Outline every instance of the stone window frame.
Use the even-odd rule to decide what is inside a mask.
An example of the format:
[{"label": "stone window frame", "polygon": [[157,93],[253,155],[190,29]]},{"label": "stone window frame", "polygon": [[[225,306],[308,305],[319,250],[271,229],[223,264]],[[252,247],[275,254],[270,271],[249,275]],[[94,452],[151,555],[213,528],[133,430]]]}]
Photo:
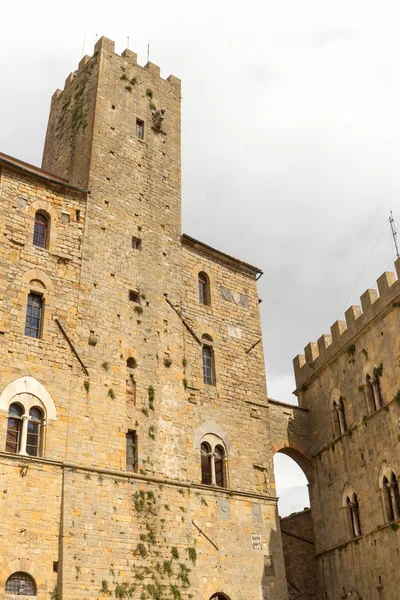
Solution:
[{"label": "stone window frame", "polygon": [[[57,228],[58,216],[57,212],[51,203],[45,200],[36,200],[27,206],[27,211],[32,223],[31,228],[31,240],[32,246],[41,252],[46,251],[52,254],[56,254],[57,236]],[[47,242],[45,247],[41,247],[34,244],[33,241],[35,226],[36,214],[40,213],[46,216],[48,220]]]},{"label": "stone window frame", "polygon": [[354,489],[347,484],[346,483],[345,490],[343,496],[343,506],[346,510],[347,522],[347,526],[348,530],[353,539],[361,536],[362,532],[360,514],[360,506],[359,499]]},{"label": "stone window frame", "polygon": [[344,399],[339,389],[335,388],[331,394],[331,407],[333,418],[333,427],[334,435],[335,439],[340,436],[344,434],[348,430],[347,423]]},{"label": "stone window frame", "polygon": [[35,216],[33,238],[33,245],[38,248],[48,249],[50,234],[51,222],[51,218],[49,214],[41,209],[36,211]]},{"label": "stone window frame", "polygon": [[[7,597],[15,598],[15,596],[20,596],[32,598],[37,597],[37,585],[35,580],[30,574],[23,571],[16,571],[10,575],[5,583],[4,590]],[[15,594],[15,590],[7,590],[7,586],[13,586],[14,581],[17,581],[18,579],[23,581],[24,579],[29,585],[30,589],[30,593],[20,593],[18,590]]]},{"label": "stone window frame", "polygon": [[[229,488],[228,452],[224,440],[220,437],[213,433],[207,433],[202,437],[200,444],[201,468],[201,481],[203,485],[208,485],[225,489]],[[207,457],[209,461],[210,471],[211,482],[206,482],[204,476],[205,472],[203,469],[203,457]],[[217,481],[216,459],[218,456],[218,448],[222,448],[222,458],[217,462],[221,462],[221,479],[219,484]],[[202,453],[206,446],[208,450],[207,454]]]},{"label": "stone window frame", "polygon": [[205,386],[211,386],[215,387],[217,382],[216,371],[216,365],[214,347],[214,340],[212,336],[208,333],[204,333],[201,338],[202,344],[202,381]]},{"label": "stone window frame", "polygon": [[[47,274],[37,269],[32,269],[24,273],[20,280],[21,284],[18,289],[18,303],[24,312],[19,321],[20,332],[28,340],[39,342],[42,340],[51,341],[50,326],[54,309],[54,288],[53,283]],[[42,314],[41,333],[40,337],[36,338],[25,334],[26,316],[27,303],[29,294],[41,295],[43,301]]]},{"label": "stone window frame", "polygon": [[385,522],[390,523],[400,519],[400,499],[399,480],[394,469],[392,469],[385,461],[381,467],[379,477],[379,487],[381,494],[382,505]]},{"label": "stone window frame", "polygon": [[[13,404],[18,404],[24,408],[24,411],[21,435],[25,435],[24,428],[27,432],[28,426],[30,408],[39,407],[43,413],[41,437],[41,450],[38,458],[43,457],[45,454],[47,427],[49,421],[57,420],[58,418],[56,406],[52,397],[43,385],[33,377],[25,376],[10,382],[3,390],[0,394],[0,414],[4,415],[2,436],[3,434],[3,446],[5,449],[7,434],[7,430],[9,414],[9,407]],[[26,447],[22,439],[18,453],[8,453],[25,456],[29,456],[26,451]]]},{"label": "stone window frame", "polygon": [[382,390],[380,379],[379,377],[374,375],[374,366],[369,360],[364,366],[362,376],[362,384],[364,388],[368,414],[372,414],[384,406]]},{"label": "stone window frame", "polygon": [[198,273],[198,281],[199,305],[211,307],[211,287],[210,278],[205,270]]},{"label": "stone window frame", "polygon": [[[135,128],[135,135],[136,139],[142,142],[146,141],[145,140],[145,122],[142,118],[136,117]],[[138,135],[138,127],[141,127],[141,135]]]},{"label": "stone window frame", "polygon": [[[28,294],[26,306],[25,321],[25,328],[24,332],[25,336],[34,338],[35,339],[42,339],[45,304],[43,292],[36,289],[31,290]],[[38,316],[34,315],[38,312]]]}]

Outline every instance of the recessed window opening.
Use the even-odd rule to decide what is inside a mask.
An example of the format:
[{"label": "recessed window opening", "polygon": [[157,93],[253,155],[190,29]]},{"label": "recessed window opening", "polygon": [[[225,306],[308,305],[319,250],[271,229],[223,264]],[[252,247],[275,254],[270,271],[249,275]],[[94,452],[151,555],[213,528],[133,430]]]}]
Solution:
[{"label": "recessed window opening", "polygon": [[211,305],[210,285],[210,281],[208,275],[204,272],[200,272],[198,276],[199,301],[202,304],[207,305]]},{"label": "recessed window opening", "polygon": [[75,219],[78,223],[80,220],[81,216],[81,212],[79,209],[75,211]]},{"label": "recessed window opening", "polygon": [[33,407],[28,410],[19,403],[12,403],[9,408],[7,427],[6,444],[5,450],[15,454],[20,454],[34,456],[40,456],[42,452],[42,430],[44,419],[44,414],[41,408],[37,407]]},{"label": "recessed window opening", "polygon": [[379,376],[372,378],[369,374],[366,377],[367,390],[367,394],[369,407],[372,412],[377,410],[382,407],[383,403],[382,398],[382,393],[380,380]]},{"label": "recessed window opening", "polygon": [[18,453],[20,449],[21,438],[22,422],[22,418],[24,414],[24,410],[18,403],[12,403],[9,409],[9,413],[7,429],[6,446],[6,452]]},{"label": "recessed window opening", "polygon": [[25,325],[25,335],[36,338],[40,338],[42,330],[43,310],[43,297],[39,294],[32,292],[28,296]]},{"label": "recessed window opening", "polygon": [[136,119],[136,137],[139,139],[143,140],[144,138],[144,123],[142,120],[138,119]]},{"label": "recessed window opening", "polygon": [[201,482],[205,485],[212,485],[226,488],[228,487],[227,466],[227,455],[224,447],[218,438],[214,438],[210,433],[201,444],[200,448],[201,468]]},{"label": "recessed window opening", "polygon": [[33,240],[33,244],[38,247],[43,248],[48,248],[49,228],[49,217],[41,211],[37,211],[35,215],[35,219]]},{"label": "recessed window opening", "polygon": [[211,468],[211,446],[207,443],[203,442],[201,445],[201,464],[202,484],[211,485],[212,481]]},{"label": "recessed window opening", "polygon": [[393,470],[389,478],[385,477],[383,479],[383,484],[386,494],[386,499],[388,520],[391,521],[396,520],[400,518],[400,498],[398,482],[395,474]]},{"label": "recessed window opening", "polygon": [[345,415],[345,410],[343,400],[344,399],[340,396],[339,400],[333,402],[333,406],[336,413],[338,426],[339,434],[340,435],[344,434],[347,430],[347,427]]},{"label": "recessed window opening", "polygon": [[36,587],[35,582],[32,577],[28,574],[23,572],[15,572],[7,579],[5,587],[5,592],[9,594],[24,596],[36,596]]},{"label": "recessed window opening", "polygon": [[136,303],[140,304],[140,295],[139,291],[135,290],[129,290],[129,300]]},{"label": "recessed window opening", "polygon": [[134,236],[132,236],[132,249],[139,250],[141,250],[142,243],[141,239]]},{"label": "recessed window opening", "polygon": [[215,361],[213,347],[213,341],[211,337],[207,334],[202,336],[203,345],[202,352],[203,380],[204,384],[216,386],[215,369]]},{"label": "recessed window opening", "polygon": [[353,537],[357,537],[361,535],[361,529],[359,509],[359,505],[357,495],[353,492],[350,498],[349,495],[346,500],[346,505],[349,510],[350,514],[351,529],[352,531]]},{"label": "recessed window opening", "polygon": [[136,431],[133,430],[129,430],[126,435],[126,470],[129,471],[137,472],[137,449],[138,451],[137,444],[138,440]]}]

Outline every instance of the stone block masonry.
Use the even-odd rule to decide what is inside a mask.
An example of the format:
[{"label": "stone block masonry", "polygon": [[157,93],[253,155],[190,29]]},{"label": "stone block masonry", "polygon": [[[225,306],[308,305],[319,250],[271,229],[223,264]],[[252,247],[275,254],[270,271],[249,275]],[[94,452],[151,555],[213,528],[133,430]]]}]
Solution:
[{"label": "stone block masonry", "polygon": [[[7,157],[1,163],[0,310],[1,335],[0,406],[0,467],[4,465],[4,489],[13,490],[0,522],[3,576],[1,594],[9,576],[20,571],[35,579],[38,599],[71,600],[108,597],[162,600],[226,598],[233,600],[288,600],[272,464],[273,443],[269,420],[256,279],[261,270],[181,234],[180,81],[172,75],[165,81],[156,65],[139,66],[134,52],[114,53],[114,43],[103,37],[52,99],[42,170]],[[43,323],[38,339],[25,334],[27,299],[32,292],[43,300]],[[35,425],[29,408],[37,406],[43,413],[37,455],[20,454],[31,442]],[[42,249],[33,242],[36,215],[46,215],[50,237]],[[22,441],[12,446],[15,424],[10,413],[11,403],[27,411],[21,419]],[[213,381],[204,382],[204,339],[211,347]],[[208,280],[208,304],[199,300],[199,274],[205,272]],[[14,507],[18,491],[25,513]],[[204,444],[211,446],[206,459],[201,453]],[[205,460],[214,466],[206,472]]]}]

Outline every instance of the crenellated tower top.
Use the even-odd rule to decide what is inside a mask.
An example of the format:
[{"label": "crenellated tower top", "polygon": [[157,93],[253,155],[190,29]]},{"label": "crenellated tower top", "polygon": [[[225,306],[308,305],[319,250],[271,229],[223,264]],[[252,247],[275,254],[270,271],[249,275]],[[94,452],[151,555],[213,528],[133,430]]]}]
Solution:
[{"label": "crenellated tower top", "polygon": [[304,387],[312,377],[330,361],[339,354],[349,348],[362,330],[384,312],[392,307],[394,303],[397,303],[400,296],[400,258],[395,263],[397,278],[393,272],[385,272],[378,278],[377,283],[378,290],[374,289],[367,289],[360,297],[361,306],[353,305],[345,313],[345,321],[341,320],[336,321],[331,327],[331,333],[322,335],[317,342],[310,342],[304,349],[304,354],[298,355],[293,359],[297,391]]}]

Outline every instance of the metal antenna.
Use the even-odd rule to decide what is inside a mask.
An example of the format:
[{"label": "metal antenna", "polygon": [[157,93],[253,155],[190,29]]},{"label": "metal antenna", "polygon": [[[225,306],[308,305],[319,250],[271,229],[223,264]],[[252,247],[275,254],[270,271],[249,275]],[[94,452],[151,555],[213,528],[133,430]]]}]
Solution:
[{"label": "metal antenna", "polygon": [[147,62],[149,62],[150,50],[150,42],[148,42],[147,51]]},{"label": "metal antenna", "polygon": [[84,56],[85,50],[85,45],[86,35],[85,33],[83,38],[82,53],[82,57]]},{"label": "metal antenna", "polygon": [[99,15],[97,15],[96,30],[95,36],[95,40],[97,43],[98,36],[99,20]]},{"label": "metal antenna", "polygon": [[129,36],[127,36],[127,49],[129,49]]},{"label": "metal antenna", "polygon": [[389,220],[392,232],[393,239],[396,251],[397,258],[400,258],[400,256],[397,241],[397,232],[395,222],[393,216],[392,211],[390,211],[390,215]]}]

